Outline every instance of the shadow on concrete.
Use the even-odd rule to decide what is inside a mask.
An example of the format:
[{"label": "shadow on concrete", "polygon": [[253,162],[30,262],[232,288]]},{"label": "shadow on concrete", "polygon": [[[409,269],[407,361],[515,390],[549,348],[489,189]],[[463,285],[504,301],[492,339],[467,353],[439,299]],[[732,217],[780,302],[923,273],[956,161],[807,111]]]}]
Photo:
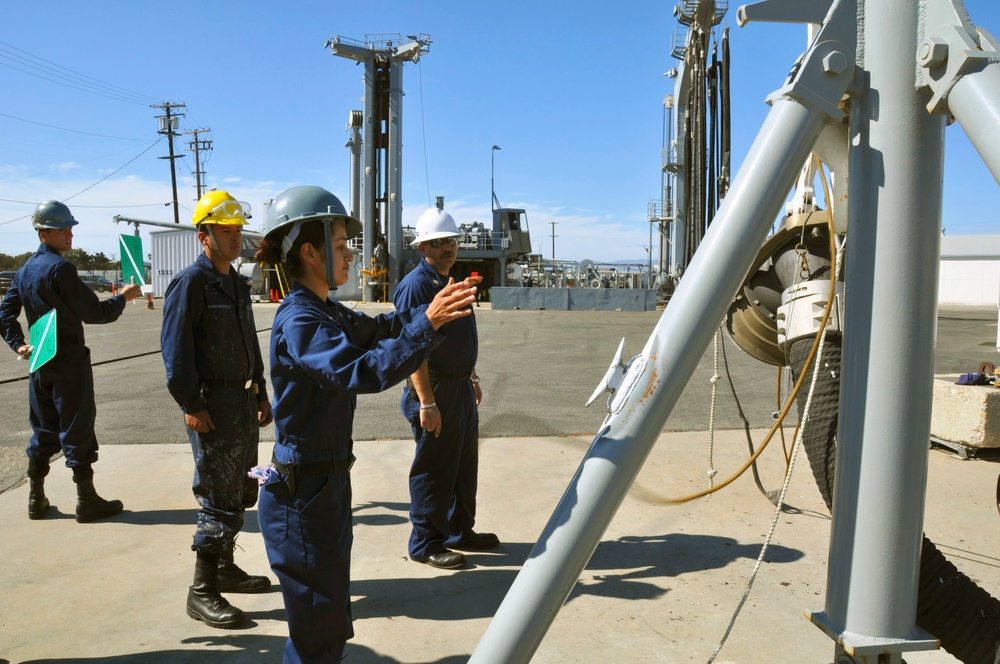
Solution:
[{"label": "shadow on concrete", "polygon": [[[756,560],[760,553],[761,543],[741,544],[732,538],[676,533],[655,537],[624,537],[614,542],[600,542],[586,569],[590,571],[608,570],[612,573],[605,575],[595,575],[593,579],[585,579],[576,585],[567,602],[584,594],[627,599],[652,599],[662,596],[668,590],[643,580],[665,577],[675,577],[723,567],[743,559]],[[765,562],[776,564],[788,564],[800,559],[805,555],[799,550],[772,544],[767,551]]]},{"label": "shadow on concrete", "polygon": [[[115,522],[141,526],[166,525],[190,526],[194,528],[197,524],[197,518],[198,510],[194,508],[188,509],[158,510],[132,511],[126,508],[120,515],[101,521],[93,522],[98,524]],[[260,533],[256,510],[247,510],[244,515],[244,525],[240,533]]]},{"label": "shadow on concrete", "polygon": [[[359,598],[352,603],[355,619],[402,616],[420,620],[450,621],[493,616],[534,545],[530,543],[506,543],[492,552],[465,552],[470,565],[451,574],[426,578],[369,579],[352,581],[352,595]],[[732,538],[705,535],[669,534],[655,537],[626,537],[599,545],[586,569],[590,572],[574,588],[567,601],[585,595],[631,599],[655,599],[670,591],[662,585],[662,579],[723,567],[743,559],[757,560],[761,544],[741,544]],[[771,564],[786,564],[802,559],[802,551],[772,544],[765,559]],[[607,574],[593,574],[605,570]]]},{"label": "shadow on concrete", "polygon": [[[409,503],[369,501],[369,502],[359,504],[352,509],[353,521],[355,526],[383,526],[400,525],[409,521]],[[369,513],[384,510],[395,512],[401,512],[402,516],[397,514],[375,513]]]},{"label": "shadow on concrete", "polygon": [[286,638],[270,635],[236,634],[217,635],[187,639],[181,643],[200,647],[190,650],[178,649],[89,657],[48,658],[27,660],[22,664],[93,664],[98,662],[117,664],[213,664],[253,662],[276,662],[281,660]]},{"label": "shadow on concrete", "polygon": [[[359,645],[355,646],[349,641],[344,652],[344,658],[342,661],[346,664],[389,664],[391,663],[402,664],[400,660],[397,660],[391,657],[379,654],[369,648]],[[466,663],[471,655],[471,653],[460,655],[454,655],[429,662],[429,664],[462,664]]]},{"label": "shadow on concrete", "polygon": [[[193,650],[174,649],[161,651],[92,657],[47,658],[28,660],[21,664],[140,664],[221,664],[277,662],[281,660],[286,638],[281,636],[225,636],[208,639],[191,639],[184,642],[191,644],[204,643],[204,648]],[[358,664],[402,664],[401,660],[380,654],[364,646],[348,642],[344,654],[344,662]],[[427,664],[459,664],[468,661],[471,653],[460,655],[452,655]],[[212,649],[219,647],[230,648],[224,651]],[[8,660],[0,659],[0,664],[9,664]]]}]

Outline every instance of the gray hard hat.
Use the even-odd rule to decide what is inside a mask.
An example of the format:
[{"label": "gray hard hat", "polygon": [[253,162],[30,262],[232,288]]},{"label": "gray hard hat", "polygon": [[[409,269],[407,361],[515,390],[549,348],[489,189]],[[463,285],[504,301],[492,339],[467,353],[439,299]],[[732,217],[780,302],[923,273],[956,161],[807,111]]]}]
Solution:
[{"label": "gray hard hat", "polygon": [[275,197],[267,211],[265,222],[265,237],[280,242],[282,259],[286,258],[293,246],[302,225],[312,221],[323,222],[325,241],[327,282],[330,288],[336,289],[334,271],[334,256],[331,238],[331,227],[333,223],[344,224],[348,240],[355,237],[362,232],[362,223],[357,219],[349,215],[341,201],[332,193],[318,186],[306,185],[289,188]]},{"label": "gray hard hat", "polygon": [[304,185],[290,188],[277,195],[268,209],[265,220],[265,236],[279,238],[282,232],[288,241],[283,243],[283,255],[287,252],[297,237],[299,229],[304,222],[326,220],[344,224],[349,240],[362,232],[362,222],[348,214],[344,205],[335,195],[319,186]]},{"label": "gray hard hat", "polygon": [[73,216],[70,210],[65,204],[55,200],[45,201],[38,205],[32,216],[32,224],[36,230],[49,229],[65,229],[76,225],[79,223]]}]

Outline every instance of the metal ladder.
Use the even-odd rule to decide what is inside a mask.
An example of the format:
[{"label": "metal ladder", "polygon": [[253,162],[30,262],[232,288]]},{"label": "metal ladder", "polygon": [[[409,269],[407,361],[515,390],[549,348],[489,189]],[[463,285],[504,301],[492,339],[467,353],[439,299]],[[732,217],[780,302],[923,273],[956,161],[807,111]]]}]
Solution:
[{"label": "metal ladder", "polygon": [[[281,264],[270,265],[262,262],[263,269],[262,275],[266,275],[268,269],[273,268],[277,278],[280,298],[283,299],[289,291],[288,283],[284,272],[283,265]],[[262,276],[262,281],[266,280],[266,276]],[[262,283],[262,287],[267,284]]]}]

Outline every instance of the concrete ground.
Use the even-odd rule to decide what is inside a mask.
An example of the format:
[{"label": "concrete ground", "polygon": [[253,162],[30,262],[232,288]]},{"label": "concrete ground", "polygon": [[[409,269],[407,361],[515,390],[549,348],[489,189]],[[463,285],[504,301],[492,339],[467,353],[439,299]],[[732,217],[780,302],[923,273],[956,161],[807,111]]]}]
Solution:
[{"label": "concrete ground", "polygon": [[[160,311],[130,306],[119,323],[86,328],[94,359],[101,458],[96,466],[98,491],[126,503],[124,515],[104,522],[77,524],[72,518],[75,500],[70,471],[56,462],[46,484],[55,514],[42,522],[27,520],[23,452],[27,434],[25,367],[9,352],[0,358],[0,518],[0,662],[279,662],[286,632],[279,592],[228,597],[251,616],[244,630],[217,631],[187,617],[182,606],[194,567],[189,545],[197,512],[190,492],[191,462],[178,414],[165,392],[158,340]],[[497,532],[504,544],[495,552],[468,555],[471,565],[459,571],[440,571],[407,560],[407,471],[413,450],[398,410],[398,390],[362,398],[355,427],[358,461],[353,470],[355,529],[352,580],[356,637],[348,646],[348,662],[466,662],[581,461],[603,416],[598,404],[581,409],[624,334],[627,355],[638,352],[659,316],[653,313],[478,310],[484,392],[478,527]],[[705,662],[711,657],[743,595],[775,511],[747,474],[709,498],[673,506],[667,500],[707,487],[710,439],[718,482],[742,465],[748,448],[732,396],[719,394],[714,438],[707,430],[713,355],[711,346],[612,524],[532,662]],[[803,456],[797,459],[786,503],[756,582],[716,662],[832,661],[833,643],[803,615],[824,605],[830,521]],[[954,563],[994,596],[1000,596],[1000,524],[993,497],[1000,465],[989,456],[965,461],[944,449],[931,449],[925,531]],[[974,372],[982,360],[997,362],[995,309],[950,309],[940,312],[935,370],[940,373]],[[775,407],[776,369],[759,365],[729,345],[729,369],[758,446]],[[268,566],[252,509],[236,557],[250,573],[265,573]],[[760,460],[761,481],[767,490],[779,489],[784,462],[777,439]],[[910,664],[955,662],[946,652],[908,654]],[[254,306],[264,347],[274,305]],[[268,458],[273,429],[263,430],[260,457]],[[386,308],[366,305],[371,314]]]}]

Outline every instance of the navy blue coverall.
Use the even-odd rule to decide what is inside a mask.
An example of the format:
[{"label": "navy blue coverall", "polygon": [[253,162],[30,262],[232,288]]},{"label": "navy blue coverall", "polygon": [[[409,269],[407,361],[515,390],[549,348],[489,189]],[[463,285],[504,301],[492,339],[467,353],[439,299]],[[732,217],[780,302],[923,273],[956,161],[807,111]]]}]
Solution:
[{"label": "navy blue coverall", "polygon": [[270,358],[276,438],[274,461],[291,473],[275,474],[262,486],[258,514],[270,564],[280,582],[290,633],[284,652],[284,662],[340,662],[346,641],[353,636],[349,589],[352,537],[352,496],[349,469],[353,456],[353,421],[357,393],[378,393],[407,378],[422,362],[431,343],[438,339],[422,307],[416,311],[382,315],[372,318],[330,300],[324,300],[297,284],[278,308],[272,326]]},{"label": "navy blue coverall", "polygon": [[[437,437],[420,427],[419,400],[409,387],[404,388],[401,404],[402,412],[413,428],[416,450],[409,476],[411,533],[408,552],[412,558],[436,554],[472,535],[475,522],[478,473],[478,410],[474,388],[470,377],[475,368],[478,352],[478,338],[474,314],[451,321],[440,329],[447,337],[429,353],[428,364],[435,402],[441,414],[441,431]],[[448,281],[424,259],[401,280],[394,293],[394,303],[398,311],[429,303]]]},{"label": "navy blue coverall", "polygon": [[94,383],[89,349],[85,344],[83,324],[104,324],[114,322],[123,314],[126,302],[122,294],[102,301],[81,280],[75,267],[43,243],[17,273],[0,306],[0,327],[4,339],[15,351],[26,343],[23,329],[17,320],[23,307],[29,327],[52,309],[57,310],[57,352],[53,358],[30,375],[29,384],[29,418],[33,433],[26,451],[28,458],[46,462],[62,448],[67,467],[88,466],[98,460],[98,444],[95,432],[96,407],[94,396]]},{"label": "navy blue coverall", "polygon": [[267,399],[263,372],[264,368],[251,305],[249,285],[233,268],[227,276],[220,275],[206,255],[202,253],[193,264],[175,275],[165,293],[161,342],[169,392],[185,414],[208,410],[216,428],[203,434],[185,426],[194,455],[195,470],[192,488],[200,507],[192,549],[211,555],[222,555],[232,550],[235,538],[243,526],[244,512],[257,502],[257,482],[246,475],[256,463],[259,438],[258,401]]}]

